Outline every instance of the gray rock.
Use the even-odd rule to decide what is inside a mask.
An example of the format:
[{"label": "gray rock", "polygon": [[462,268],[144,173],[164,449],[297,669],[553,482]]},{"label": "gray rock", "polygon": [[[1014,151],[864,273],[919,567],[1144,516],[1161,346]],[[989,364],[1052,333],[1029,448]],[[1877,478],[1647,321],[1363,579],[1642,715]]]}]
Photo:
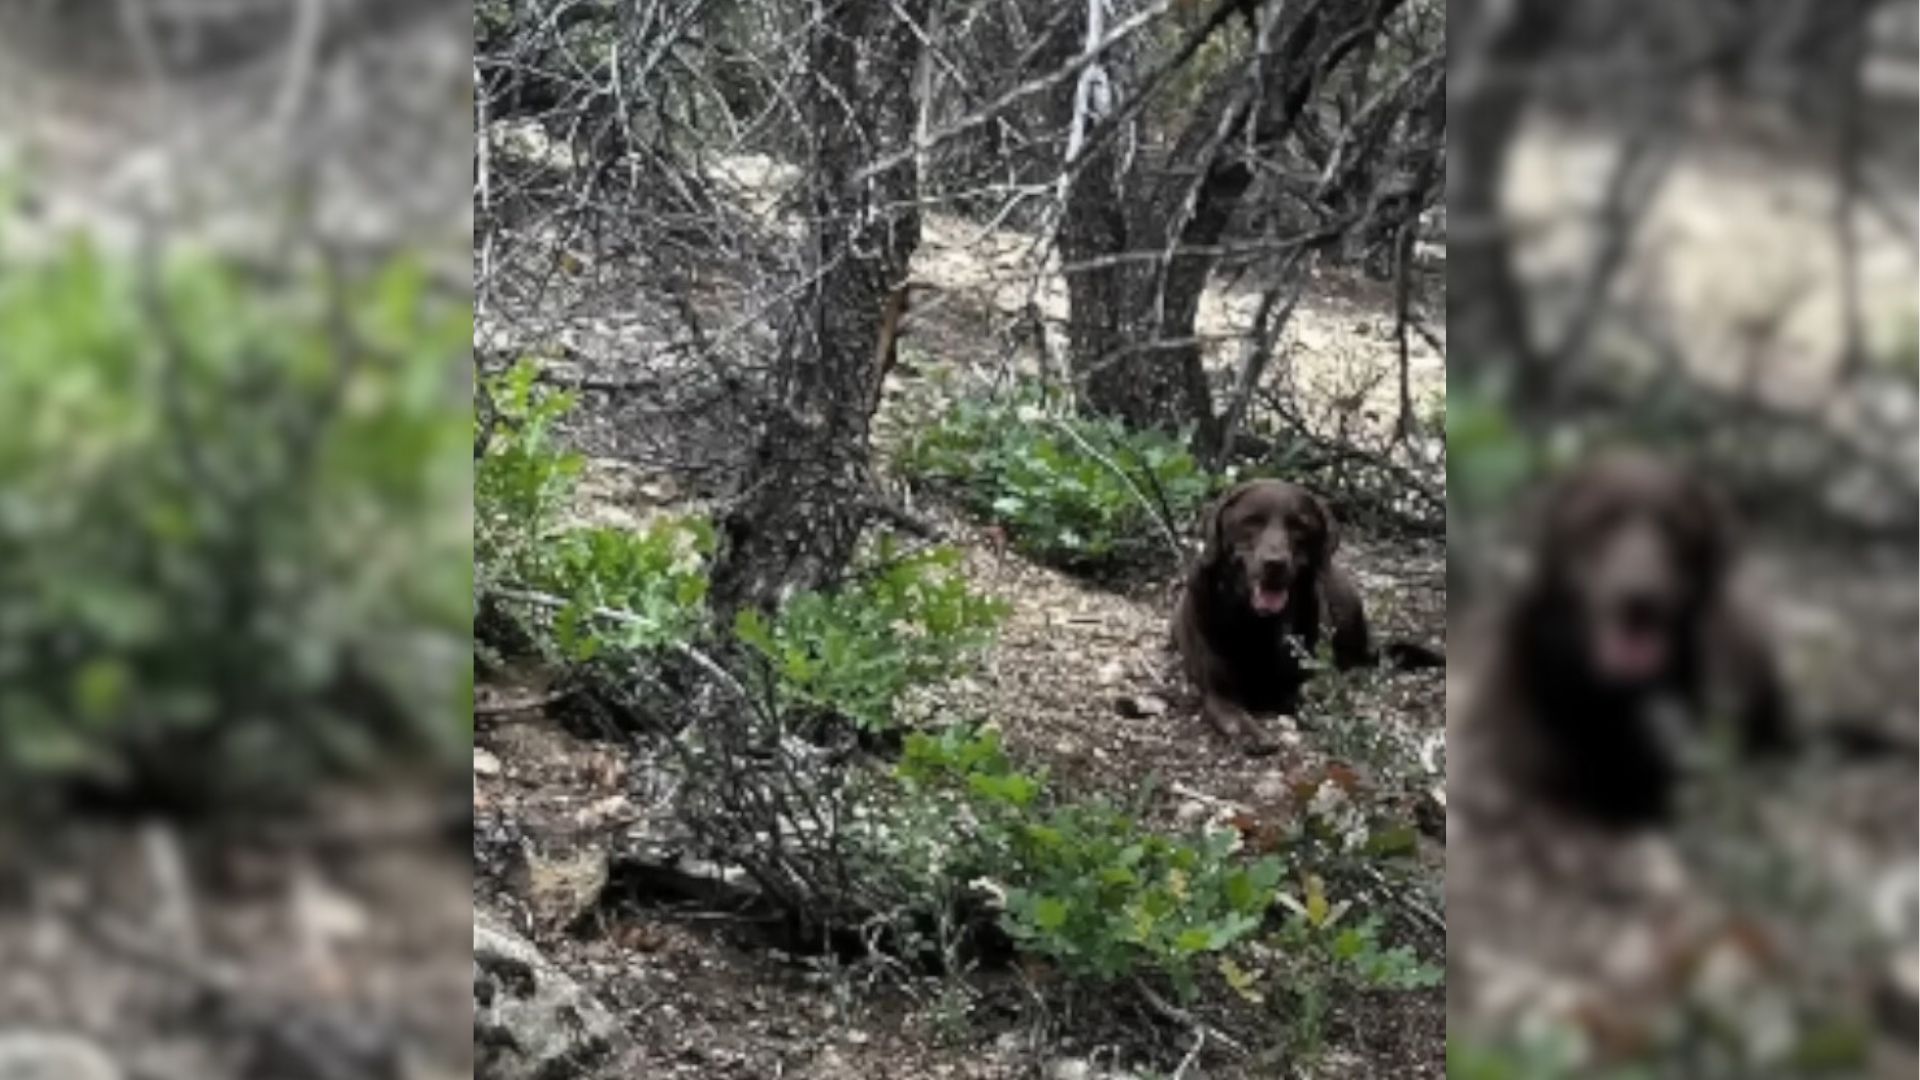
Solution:
[{"label": "gray rock", "polygon": [[1051,1062],[1047,1068],[1046,1073],[1048,1080],[1091,1080],[1093,1073],[1091,1064],[1084,1059],[1074,1058],[1060,1058]]},{"label": "gray rock", "polygon": [[1132,719],[1143,719],[1158,718],[1167,714],[1168,706],[1164,700],[1150,693],[1139,695],[1123,695],[1114,700],[1114,710],[1121,716]]},{"label": "gray rock", "polygon": [[606,1008],[545,958],[532,944],[477,912],[473,932],[475,1015],[474,1019],[475,1077],[481,1080],[552,1080],[583,1075],[623,1047],[626,1037]]},{"label": "gray rock", "polygon": [[88,1040],[75,1036],[51,1033],[15,1032],[0,1035],[0,1080],[121,1080],[124,1074],[118,1065],[100,1048]]}]

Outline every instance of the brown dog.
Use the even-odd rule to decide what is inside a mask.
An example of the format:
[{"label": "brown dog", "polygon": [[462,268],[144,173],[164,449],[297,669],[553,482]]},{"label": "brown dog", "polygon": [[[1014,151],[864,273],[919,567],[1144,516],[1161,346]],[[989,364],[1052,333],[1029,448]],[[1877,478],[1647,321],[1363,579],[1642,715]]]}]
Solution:
[{"label": "brown dog", "polygon": [[1188,676],[1202,696],[1202,716],[1219,732],[1254,754],[1271,753],[1278,745],[1256,725],[1252,713],[1295,713],[1308,670],[1303,661],[1316,651],[1324,629],[1329,632],[1335,665],[1343,669],[1370,663],[1374,657],[1361,597],[1349,578],[1331,562],[1338,545],[1337,523],[1321,500],[1295,484],[1258,479],[1231,488],[1214,504],[1206,519],[1203,554],[1190,573],[1173,622],[1173,636]]},{"label": "brown dog", "polygon": [[1528,577],[1498,631],[1485,706],[1502,726],[1491,736],[1512,775],[1562,804],[1598,820],[1621,824],[1646,823],[1666,816],[1676,775],[1675,736],[1687,737],[1711,720],[1728,720],[1741,745],[1754,751],[1780,748],[1786,741],[1784,697],[1769,648],[1732,596],[1733,540],[1728,514],[1716,493],[1688,472],[1644,454],[1619,452],[1594,459],[1561,479],[1547,494]]}]

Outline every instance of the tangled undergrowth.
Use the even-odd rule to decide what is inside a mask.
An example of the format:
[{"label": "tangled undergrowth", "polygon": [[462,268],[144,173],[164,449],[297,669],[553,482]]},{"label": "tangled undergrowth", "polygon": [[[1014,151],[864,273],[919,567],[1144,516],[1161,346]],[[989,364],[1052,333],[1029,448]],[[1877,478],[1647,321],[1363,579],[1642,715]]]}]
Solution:
[{"label": "tangled undergrowth", "polygon": [[[551,663],[630,705],[614,684],[671,691],[690,664],[706,694],[677,693],[688,704],[675,718],[635,708],[635,723],[684,777],[678,816],[716,858],[742,866],[766,895],[829,938],[854,925],[888,957],[961,978],[1005,947],[1084,989],[1117,988],[1162,1004],[1171,1016],[1208,1003],[1235,1002],[1284,1036],[1263,1052],[1300,1059],[1319,1051],[1330,1006],[1342,996],[1436,986],[1441,973],[1406,949],[1383,942],[1385,920],[1335,893],[1355,865],[1404,856],[1394,823],[1373,820],[1335,792],[1288,822],[1214,822],[1172,831],[1144,823],[1143,806],[1079,798],[1009,752],[989,716],[956,718],[907,707],[908,698],[975,669],[1006,609],[969,588],[951,548],[908,549],[891,536],[868,543],[839,590],[792,596],[775,612],[744,611],[729,626],[716,626],[704,603],[714,530],[700,518],[662,516],[636,532],[575,524],[568,515],[581,460],[555,443],[551,429],[573,402],[544,386],[525,363],[487,381],[478,434],[478,573],[484,600],[506,613]],[[1114,552],[1149,541],[1156,524],[1123,508],[1107,466],[1053,472],[1039,451],[1013,482],[1052,524],[1034,535],[1041,550],[1060,550],[1067,521]],[[1215,482],[1168,444],[1143,449],[1158,486],[1195,505]],[[984,442],[991,427],[1001,456],[1024,454],[1010,430],[980,416],[960,420]],[[863,735],[852,751],[835,730]],[[937,453],[962,454],[957,437]]]}]

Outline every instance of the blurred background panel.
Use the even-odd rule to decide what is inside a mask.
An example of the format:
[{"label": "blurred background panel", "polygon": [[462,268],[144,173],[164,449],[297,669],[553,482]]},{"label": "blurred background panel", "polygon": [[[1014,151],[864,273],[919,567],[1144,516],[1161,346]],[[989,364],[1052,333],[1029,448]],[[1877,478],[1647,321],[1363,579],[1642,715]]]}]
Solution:
[{"label": "blurred background panel", "polygon": [[[1920,248],[1916,243],[1916,143],[1920,106],[1916,8],[1909,3],[1703,0],[1697,3],[1452,0],[1449,5],[1448,501],[1450,606],[1448,923],[1450,1071],[1469,1076],[1576,1076],[1604,1066],[1675,1076],[1913,1075],[1916,1032],[1916,723],[1916,380],[1920,378]],[[1688,516],[1724,518],[1728,575],[1689,569],[1676,594],[1740,597],[1744,686],[1775,670],[1793,745],[1770,761],[1702,751],[1698,724],[1650,752],[1677,777],[1672,811],[1630,829],[1510,791],[1519,772],[1489,716],[1520,722],[1522,739],[1579,715],[1618,734],[1583,734],[1596,754],[1561,776],[1572,787],[1595,779],[1641,720],[1612,689],[1571,707],[1526,686],[1539,651],[1513,632],[1529,603],[1594,604],[1623,501],[1591,495],[1624,446],[1688,495],[1637,500],[1650,531],[1678,552]],[[1568,647],[1583,669],[1605,665],[1604,630],[1573,630]],[[1684,701],[1679,711],[1710,721],[1711,705]]]},{"label": "blurred background panel", "polygon": [[471,740],[470,9],[440,0],[85,0],[0,2],[0,1075],[79,1077],[446,1077],[471,1073],[466,764]]}]

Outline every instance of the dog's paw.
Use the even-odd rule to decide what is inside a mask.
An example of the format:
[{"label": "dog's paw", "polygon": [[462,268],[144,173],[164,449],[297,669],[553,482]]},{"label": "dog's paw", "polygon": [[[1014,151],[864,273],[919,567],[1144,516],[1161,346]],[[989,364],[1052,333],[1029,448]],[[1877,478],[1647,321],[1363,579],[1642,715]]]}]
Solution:
[{"label": "dog's paw", "polygon": [[1261,730],[1252,730],[1245,733],[1241,740],[1242,751],[1247,757],[1260,758],[1271,756],[1281,748],[1281,741],[1271,733]]}]

